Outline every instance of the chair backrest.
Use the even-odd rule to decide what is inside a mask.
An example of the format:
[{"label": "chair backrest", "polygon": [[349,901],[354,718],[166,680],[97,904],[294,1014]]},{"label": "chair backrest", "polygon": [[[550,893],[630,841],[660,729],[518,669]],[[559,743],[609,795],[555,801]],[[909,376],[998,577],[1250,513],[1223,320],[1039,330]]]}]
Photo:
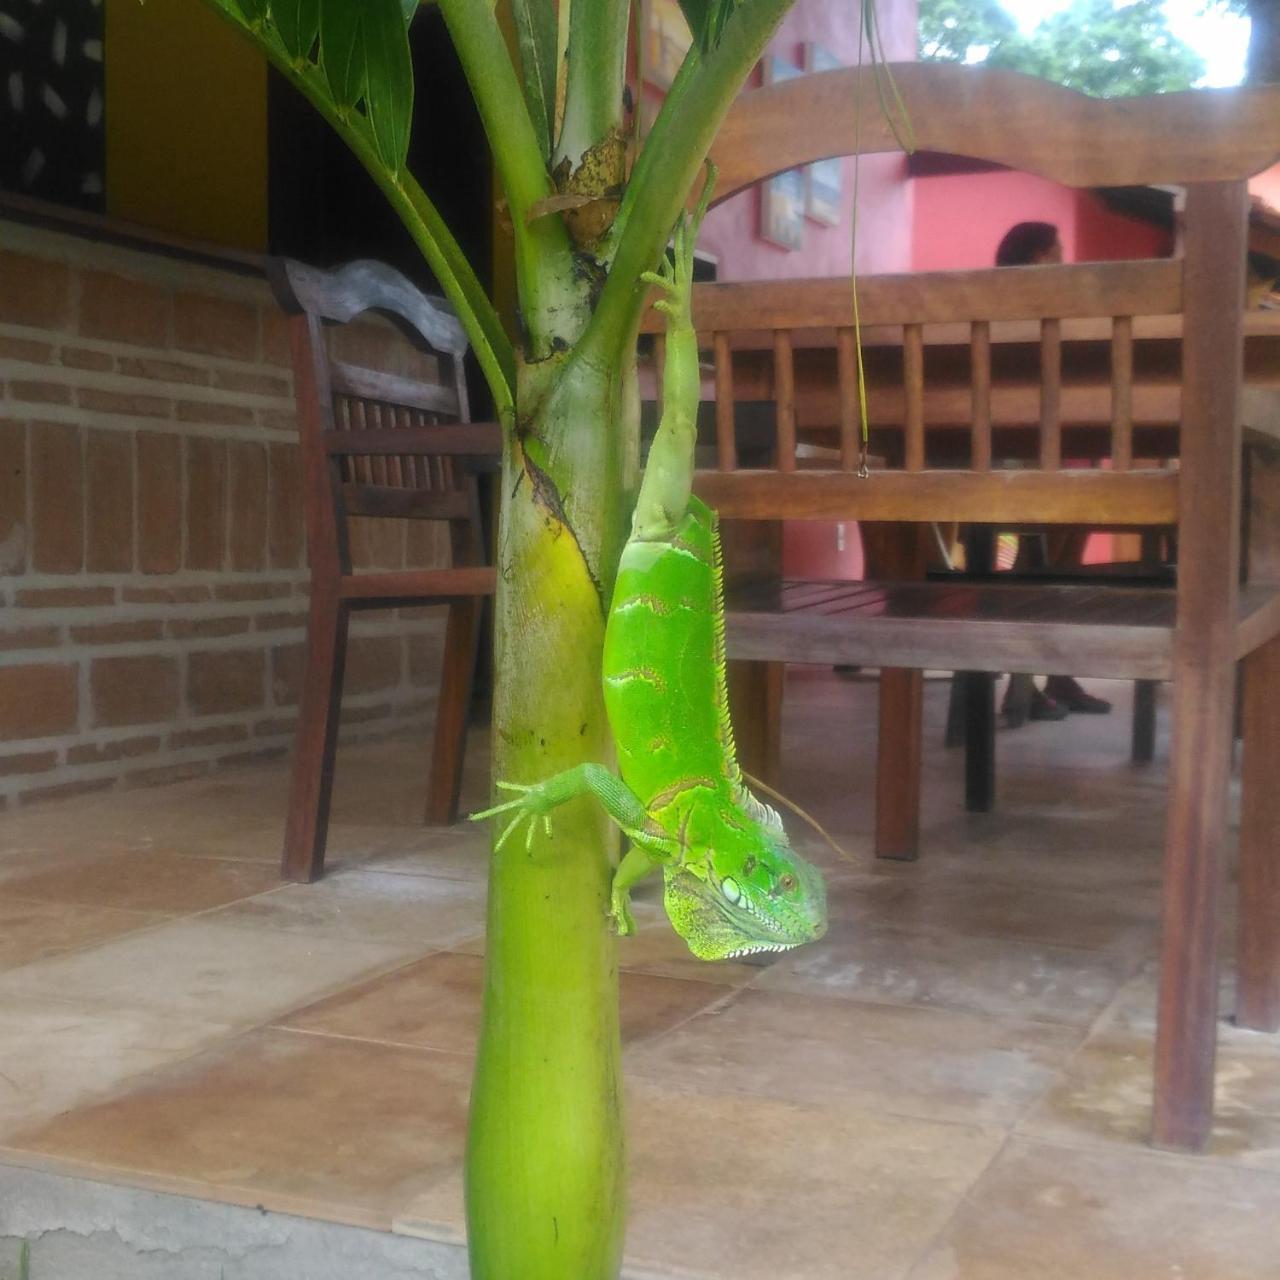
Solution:
[{"label": "chair backrest", "polygon": [[[726,516],[1158,525],[1175,523],[1189,466],[1204,464],[1220,497],[1230,486],[1221,458],[1237,457],[1248,177],[1280,156],[1280,89],[1272,87],[1102,101],[1007,71],[906,63],[891,68],[917,147],[999,163],[1074,186],[1186,185],[1184,258],[862,278],[858,284],[873,447],[889,466],[863,478],[850,281],[792,280],[694,286],[694,323],[714,362],[718,471],[699,475],[699,491]],[[729,113],[711,153],[719,168],[715,202],[786,169],[831,157],[902,149],[881,108],[873,70],[820,73],[744,94]],[[770,399],[775,407],[777,444],[773,471],[739,471],[734,442],[734,403]],[[1135,379],[1135,336],[1181,341],[1181,358],[1172,377]],[[797,430],[825,430],[831,461],[818,471],[796,452]],[[1061,472],[1065,453],[1107,458],[1110,468]],[[1135,460],[1181,454],[1181,468],[1136,469]],[[661,335],[660,317],[649,315],[644,328]],[[1023,470],[1000,469],[1016,457]]]},{"label": "chair backrest", "polygon": [[[478,518],[475,474],[467,459],[496,457],[501,441],[493,424],[471,424],[463,363],[468,344],[461,325],[445,300],[428,297],[394,268],[372,261],[356,261],[326,272],[289,259],[275,259],[269,272],[278,301],[292,315],[291,338],[301,447],[307,490],[309,540],[312,566],[336,556],[341,572],[349,572],[346,516],[408,517],[474,524]],[[325,325],[346,323],[371,310],[389,318],[415,347],[436,357],[441,376],[438,383],[366,368],[332,358],[325,339]]]}]

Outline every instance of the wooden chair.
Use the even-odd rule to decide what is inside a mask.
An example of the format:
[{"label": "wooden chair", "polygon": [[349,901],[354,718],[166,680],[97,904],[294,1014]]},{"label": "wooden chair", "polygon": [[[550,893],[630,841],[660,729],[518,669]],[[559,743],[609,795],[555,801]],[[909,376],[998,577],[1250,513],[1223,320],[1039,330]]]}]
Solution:
[{"label": "wooden chair", "polygon": [[[696,491],[732,523],[807,519],[868,521],[886,537],[890,581],[878,583],[759,583],[731,595],[726,628],[734,695],[755,701],[736,710],[740,744],[767,778],[776,756],[783,660],[881,667],[876,840],[880,856],[914,858],[918,844],[923,669],[1047,672],[1173,681],[1173,728],[1165,867],[1153,1140],[1160,1146],[1201,1149],[1211,1132],[1218,989],[1219,897],[1225,841],[1235,662],[1245,660],[1237,1023],[1261,1029],[1280,1029],[1280,790],[1265,779],[1280,733],[1280,573],[1240,584],[1242,355],[1247,334],[1280,343],[1280,326],[1243,312],[1248,178],[1280,155],[1280,89],[1273,87],[1101,102],[1009,72],[913,63],[892,67],[919,148],[987,160],[1075,186],[1187,185],[1184,259],[862,278],[859,285],[873,450],[890,465],[861,473],[854,342],[847,280],[799,280],[694,286],[694,324],[713,363],[703,394],[716,402],[717,468],[698,473]],[[963,584],[923,582],[926,521],[1173,531],[1179,544],[1177,587],[1165,590],[1052,584]],[[816,74],[741,96],[714,145],[717,202],[769,176],[828,157],[900,149],[881,113],[872,71]],[[776,406],[776,453],[771,469],[742,469],[736,456],[735,403],[770,398]],[[1020,358],[1024,376],[993,379],[992,342]],[[807,467],[797,441],[834,446],[839,467]],[[1109,469],[1064,468],[1075,457],[1109,459]],[[1176,459],[1153,470],[1134,466],[1142,458]],[[1016,471],[999,466],[1004,457],[1032,464]]]},{"label": "wooden chair", "polygon": [[[366,260],[325,272],[288,260],[275,260],[270,271],[277,298],[291,317],[290,332],[298,415],[311,586],[306,658],[289,794],[282,872],[285,879],[312,882],[323,870],[349,618],[352,611],[447,602],[448,616],[426,807],[427,822],[448,823],[456,817],[483,596],[494,593],[495,570],[485,566],[475,465],[500,456],[500,434],[496,425],[470,423],[463,365],[467,344],[461,325],[443,300],[429,298],[392,268]],[[324,323],[345,323],[369,310],[386,314],[417,344],[450,364],[449,383],[438,385],[365,369],[329,358]],[[348,543],[348,519],[351,515],[445,521],[449,529],[452,567],[354,573]]]}]

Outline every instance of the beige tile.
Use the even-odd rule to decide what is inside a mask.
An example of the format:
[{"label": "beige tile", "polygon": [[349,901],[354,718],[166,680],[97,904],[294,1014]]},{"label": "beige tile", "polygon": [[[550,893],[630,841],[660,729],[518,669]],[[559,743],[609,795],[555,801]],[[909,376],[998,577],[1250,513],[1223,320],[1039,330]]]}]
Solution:
[{"label": "beige tile", "polygon": [[237,903],[208,917],[213,921],[327,937],[411,945],[421,951],[445,947],[484,931],[485,888],[483,883],[352,870],[333,874],[314,884],[290,885]]},{"label": "beige tile", "polygon": [[[475,955],[441,952],[340,993],[285,1018],[280,1025],[321,1034],[346,1036],[472,1054],[479,1030],[484,961]],[[624,1042],[635,1042],[663,1033],[726,996],[725,988],[717,985],[624,972],[620,979],[621,1029]]]},{"label": "beige tile", "polygon": [[261,1030],[230,1041],[169,1069],[153,1072],[110,1100],[75,1110],[8,1138],[8,1146],[51,1166],[219,1200],[382,1228],[389,1226],[393,1211],[455,1165],[463,1151],[470,1069],[465,1059],[419,1050]]},{"label": "beige tile", "polygon": [[[722,1092],[712,1096],[680,1096],[641,1085],[629,1090],[627,1125],[630,1157],[627,1272],[766,1280],[897,1280],[933,1239],[999,1148],[1000,1135],[978,1127],[882,1116],[834,1102],[815,1107]],[[397,1232],[456,1240],[462,1229],[461,1175],[457,1170],[401,1210],[394,1225]]]},{"label": "beige tile", "polygon": [[246,1026],[274,1018],[407,958],[405,946],[341,940],[214,923],[201,919],[171,922],[143,933],[109,942],[95,949],[46,960],[0,974],[0,995],[88,1002],[102,1009],[129,1009],[176,1017]]},{"label": "beige tile", "polygon": [[[1051,1141],[1136,1147],[1146,1144],[1150,1132],[1153,1080],[1153,1037],[1106,1029],[1090,1039],[1071,1060],[1061,1077],[1018,1128],[1022,1134]],[[1236,1041],[1220,1044],[1217,1058],[1215,1115],[1209,1154],[1238,1163],[1280,1171],[1280,1045],[1275,1037],[1260,1037],[1253,1048]]]},{"label": "beige tile", "polygon": [[1010,940],[884,928],[866,919],[834,920],[826,937],[817,943],[779,956],[758,978],[756,988],[893,1004],[909,1004],[946,1008],[996,1017],[1088,1026],[1113,998],[1133,966],[1111,955],[1074,948],[1052,947]]},{"label": "beige tile", "polygon": [[88,907],[71,904],[30,901],[0,894],[0,970],[15,968],[55,955],[93,945],[148,926],[167,918],[160,915],[102,907]]},{"label": "beige tile", "polygon": [[1009,1125],[1045,1091],[1080,1037],[1074,1030],[1045,1024],[1003,1022],[946,1011],[868,1004],[788,993],[747,990],[737,1000],[695,1018],[632,1055],[631,1067],[636,1076],[680,1091],[711,1095],[729,1090],[754,1096],[819,1104],[829,1101],[930,1118]]},{"label": "beige tile", "polygon": [[25,875],[11,869],[0,885],[0,895],[41,901],[121,908],[174,915],[198,912],[279,886],[276,868],[224,860],[201,858],[176,858],[164,853],[122,853],[47,869],[36,866]]},{"label": "beige tile", "polygon": [[1162,1154],[1078,1151],[1014,1140],[972,1192],[928,1258],[910,1272],[910,1280],[1216,1280],[1273,1280],[1280,1272],[1276,1246],[1276,1224],[1280,1219],[1280,1177],[1225,1167],[1198,1158],[1173,1158]]},{"label": "beige tile", "polygon": [[0,997],[0,1137],[45,1119],[101,1095],[137,1074],[183,1058],[231,1034],[224,1026],[137,1011],[105,1009],[89,1004]]}]

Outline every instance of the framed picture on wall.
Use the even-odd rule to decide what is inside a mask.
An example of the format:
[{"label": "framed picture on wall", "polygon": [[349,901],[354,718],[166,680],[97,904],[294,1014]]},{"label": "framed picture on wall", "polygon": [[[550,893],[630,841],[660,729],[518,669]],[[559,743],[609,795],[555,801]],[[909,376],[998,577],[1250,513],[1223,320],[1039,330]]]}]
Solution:
[{"label": "framed picture on wall", "polygon": [[[760,203],[760,235],[764,240],[789,250],[799,249],[803,243],[806,196],[806,177],[804,169],[795,169],[776,175],[762,184]],[[802,69],[786,59],[770,54],[764,60],[764,84],[769,85],[803,75]]]},{"label": "framed picture on wall", "polygon": [[692,36],[678,0],[643,0],[644,62],[643,75],[645,82],[660,89],[669,89],[692,43]]},{"label": "framed picture on wall", "polygon": [[[808,219],[830,226],[840,225],[844,190],[844,161],[839,157],[816,162],[806,167],[806,185],[805,212]],[[804,46],[805,73],[823,72],[840,68],[845,64],[825,46],[809,41]]]}]

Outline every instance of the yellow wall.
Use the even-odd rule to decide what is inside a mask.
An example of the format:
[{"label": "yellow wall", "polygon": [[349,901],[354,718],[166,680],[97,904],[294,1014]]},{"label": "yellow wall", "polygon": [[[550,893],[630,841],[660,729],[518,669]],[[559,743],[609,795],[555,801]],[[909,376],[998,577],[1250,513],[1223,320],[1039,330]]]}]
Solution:
[{"label": "yellow wall", "polygon": [[105,35],[106,162],[107,208],[109,215],[182,236],[254,250],[265,249],[267,232],[267,135],[266,64],[261,54],[198,0],[106,0]]}]

